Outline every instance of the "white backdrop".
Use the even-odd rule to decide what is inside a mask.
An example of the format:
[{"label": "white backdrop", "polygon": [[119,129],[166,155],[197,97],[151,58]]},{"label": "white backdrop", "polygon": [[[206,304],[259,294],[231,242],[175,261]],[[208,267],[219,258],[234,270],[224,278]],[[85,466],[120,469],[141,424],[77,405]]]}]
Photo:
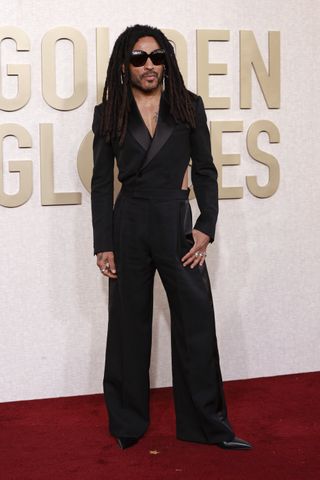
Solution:
[{"label": "white backdrop", "polygon": [[[100,0],[89,2],[79,0],[33,1],[1,0],[1,25],[19,26],[31,39],[31,51],[15,53],[14,42],[6,40],[1,51],[2,91],[5,96],[14,96],[15,83],[5,78],[5,64],[10,63],[31,63],[32,93],[29,103],[17,112],[0,112],[1,123],[15,122],[25,127],[32,137],[32,149],[19,150],[13,137],[4,141],[4,180],[6,193],[18,191],[18,175],[8,173],[8,159],[31,159],[33,163],[33,195],[27,203],[17,208],[0,207],[1,316],[0,401],[96,393],[101,391],[107,323],[107,282],[96,268],[92,250],[90,199],[79,178],[76,166],[77,153],[81,142],[90,129],[95,98],[95,27],[109,27],[111,48],[119,33],[128,25],[144,23],[179,31],[187,39],[188,51],[189,88],[196,91],[196,29],[230,29],[230,42],[224,42],[215,47],[214,62],[228,63],[229,75],[221,78],[215,77],[215,95],[231,96],[231,110],[207,110],[208,120],[244,120],[244,132],[224,135],[223,146],[225,153],[241,153],[241,165],[224,168],[224,184],[244,186],[244,198],[236,200],[221,200],[216,242],[209,249],[207,263],[211,278],[223,375],[226,380],[318,370],[320,366],[319,341],[319,233],[320,169],[319,154],[320,2],[316,0],[262,0],[258,2],[251,0],[161,0],[157,3]],[[86,102],[75,111],[59,112],[46,105],[41,93],[41,39],[48,30],[61,25],[73,26],[84,34],[88,47],[89,92]],[[282,97],[280,110],[268,110],[256,80],[253,81],[253,109],[239,109],[239,33],[241,29],[253,31],[265,61],[267,60],[267,33],[272,30],[281,31],[281,71]],[[258,175],[260,184],[266,181],[267,168],[249,158],[244,136],[251,122],[261,119],[271,119],[280,130],[281,143],[270,145],[262,134],[259,145],[279,160],[281,177],[278,191],[270,198],[260,199],[250,195],[245,184],[245,175]],[[40,206],[39,123],[54,123],[54,162],[56,191],[82,192],[82,204],[70,206]],[[157,276],[155,298],[151,382],[154,387],[171,385],[169,313],[163,288]],[[60,48],[57,76],[61,96],[70,94],[67,72],[72,59],[70,49]],[[196,204],[192,199],[194,219],[198,212]]]}]

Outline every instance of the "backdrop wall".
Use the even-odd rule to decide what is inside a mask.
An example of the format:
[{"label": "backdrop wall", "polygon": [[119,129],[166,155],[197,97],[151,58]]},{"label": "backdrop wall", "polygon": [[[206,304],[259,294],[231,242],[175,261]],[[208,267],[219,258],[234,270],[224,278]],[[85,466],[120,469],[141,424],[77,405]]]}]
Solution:
[{"label": "backdrop wall", "polygon": [[[15,208],[0,207],[1,316],[0,401],[86,394],[101,392],[107,322],[107,281],[99,274],[92,252],[90,197],[79,177],[76,160],[81,143],[90,130],[96,97],[96,27],[109,27],[110,50],[118,34],[129,24],[146,23],[179,32],[187,42],[188,87],[197,92],[197,71],[196,30],[228,30],[230,40],[210,45],[209,62],[228,64],[228,74],[210,79],[210,96],[230,98],[230,109],[207,109],[208,121],[241,121],[241,131],[223,134],[222,152],[239,154],[240,165],[223,167],[223,185],[243,187],[243,198],[221,200],[216,242],[208,249],[207,264],[211,278],[223,375],[226,380],[318,370],[320,366],[319,343],[319,273],[318,260],[320,256],[319,194],[319,87],[320,3],[316,0],[277,1],[229,0],[162,0],[155,5],[149,2],[105,1],[17,1],[1,1],[1,26],[19,27],[30,39],[30,50],[17,52],[14,40],[3,40],[1,50],[1,94],[3,98],[15,98],[17,90],[16,77],[7,77],[6,64],[31,64],[31,97],[25,106],[15,111],[0,111],[1,125],[15,123],[23,127],[30,136],[30,148],[19,148],[14,136],[6,136],[3,143],[3,192],[6,198],[19,191],[19,173],[9,173],[9,160],[31,160],[33,192],[29,200]],[[59,25],[72,27],[83,34],[88,52],[88,92],[82,105],[70,111],[58,111],[45,102],[41,87],[41,41],[48,32]],[[254,74],[252,78],[252,109],[241,109],[239,105],[239,30],[253,31],[266,67],[268,67],[268,31],[279,31],[281,40],[281,107],[269,109]],[[259,198],[251,194],[246,184],[246,175],[256,175],[261,186],[268,182],[268,168],[249,156],[246,140],[247,131],[253,123],[263,119],[273,123],[280,132],[280,143],[270,143],[267,133],[259,135],[259,148],[274,155],[280,170],[280,183],[275,193],[267,198]],[[169,311],[163,288],[157,276],[156,280],[151,378],[152,387],[171,386],[170,327]],[[81,203],[73,205],[44,205],[41,197],[40,144],[50,157],[49,141],[39,124],[53,124],[53,146],[54,192],[81,192]],[[70,42],[62,41],[56,47],[57,94],[61,97],[72,96],[72,48]],[[199,214],[195,200],[191,200],[194,218]]]}]

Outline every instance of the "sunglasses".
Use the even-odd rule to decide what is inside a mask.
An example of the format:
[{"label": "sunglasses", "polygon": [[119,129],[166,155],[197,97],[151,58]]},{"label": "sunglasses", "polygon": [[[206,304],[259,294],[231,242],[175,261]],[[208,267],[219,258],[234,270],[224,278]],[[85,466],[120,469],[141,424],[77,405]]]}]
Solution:
[{"label": "sunglasses", "polygon": [[135,67],[140,67],[144,65],[147,61],[148,58],[150,58],[153,64],[153,65],[157,66],[165,64],[165,50],[163,49],[158,49],[153,51],[149,54],[146,52],[142,50],[133,50],[130,56],[130,63]]}]

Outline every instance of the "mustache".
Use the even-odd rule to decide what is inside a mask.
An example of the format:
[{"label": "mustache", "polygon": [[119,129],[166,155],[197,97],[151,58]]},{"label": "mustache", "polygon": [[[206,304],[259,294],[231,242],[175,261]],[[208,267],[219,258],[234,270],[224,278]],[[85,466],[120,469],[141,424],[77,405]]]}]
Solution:
[{"label": "mustache", "polygon": [[141,75],[142,78],[146,77],[153,76],[157,78],[160,76],[155,72],[151,71],[149,72],[147,72]]}]

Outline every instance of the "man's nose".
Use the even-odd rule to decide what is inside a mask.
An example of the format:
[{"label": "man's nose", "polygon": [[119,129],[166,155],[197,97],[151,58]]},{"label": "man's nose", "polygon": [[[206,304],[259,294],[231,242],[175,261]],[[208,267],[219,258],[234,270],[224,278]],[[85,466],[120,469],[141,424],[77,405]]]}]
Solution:
[{"label": "man's nose", "polygon": [[154,65],[151,60],[150,57],[148,57],[146,62],[145,64],[145,68],[148,68],[149,69],[154,67]]}]

